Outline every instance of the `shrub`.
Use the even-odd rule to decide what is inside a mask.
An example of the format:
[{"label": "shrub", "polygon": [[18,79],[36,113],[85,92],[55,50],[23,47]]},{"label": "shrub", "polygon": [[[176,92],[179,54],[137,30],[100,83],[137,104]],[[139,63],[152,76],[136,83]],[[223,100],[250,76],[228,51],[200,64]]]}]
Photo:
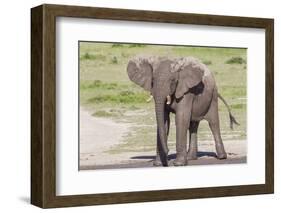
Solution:
[{"label": "shrub", "polygon": [[92,56],[88,53],[86,53],[81,57],[85,59],[90,59],[91,57]]},{"label": "shrub", "polygon": [[202,62],[206,65],[211,65],[212,63],[212,61],[210,60],[205,60]]},{"label": "shrub", "polygon": [[116,56],[114,56],[111,60],[111,64],[118,64],[118,61]]},{"label": "shrub", "polygon": [[229,64],[246,64],[246,60],[241,57],[233,57],[229,59],[224,63]]}]

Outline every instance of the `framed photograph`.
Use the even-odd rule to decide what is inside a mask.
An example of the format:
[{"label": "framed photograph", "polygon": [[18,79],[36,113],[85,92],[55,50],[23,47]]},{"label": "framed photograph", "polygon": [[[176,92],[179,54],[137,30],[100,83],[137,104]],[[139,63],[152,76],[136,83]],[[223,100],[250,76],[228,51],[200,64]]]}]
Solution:
[{"label": "framed photograph", "polygon": [[133,10],[55,5],[42,5],[31,9],[31,193],[31,203],[42,208],[140,202],[274,193],[274,19],[224,16]]}]

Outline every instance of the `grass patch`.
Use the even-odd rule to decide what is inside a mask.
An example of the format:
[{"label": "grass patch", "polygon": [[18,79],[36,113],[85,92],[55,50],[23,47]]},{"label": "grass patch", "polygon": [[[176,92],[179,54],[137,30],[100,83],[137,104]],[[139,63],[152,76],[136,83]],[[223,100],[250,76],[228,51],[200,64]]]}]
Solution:
[{"label": "grass patch", "polygon": [[146,45],[144,44],[129,44],[129,48],[142,47],[146,47]]},{"label": "grass patch", "polygon": [[233,104],[229,107],[231,107],[231,109],[242,109],[247,106],[245,105],[247,104]]},{"label": "grass patch", "polygon": [[88,103],[94,104],[98,103],[100,103],[98,104],[107,102],[119,104],[121,103],[124,104],[141,103],[145,103],[146,97],[147,99],[147,94],[143,93],[138,93],[131,91],[125,90],[127,91],[122,91],[117,94],[98,95],[89,99],[88,98]]},{"label": "grass patch", "polygon": [[91,54],[87,52],[83,54],[80,58],[82,60],[104,60],[107,58],[103,55],[99,54]]},{"label": "grass patch", "polygon": [[108,111],[100,110],[102,111],[97,111],[92,114],[92,116],[101,117],[112,117],[112,113],[106,112]]},{"label": "grass patch", "polygon": [[206,65],[211,65],[212,63],[212,61],[210,60],[203,60],[203,63]]},{"label": "grass patch", "polygon": [[84,90],[87,89],[100,89],[109,90],[113,90],[120,87],[117,83],[105,83],[99,80],[96,80],[87,84],[82,84],[80,85],[80,89]]},{"label": "grass patch", "polygon": [[234,86],[221,86],[219,89],[220,92],[221,90],[221,94],[222,96],[228,98],[226,99],[232,98],[245,97],[246,95],[246,88],[241,86],[242,87],[236,86],[238,87]]},{"label": "grass patch", "polygon": [[119,43],[114,43],[114,45],[113,43],[111,47],[113,48],[120,47],[124,47],[124,45]]},{"label": "grass patch", "polygon": [[122,116],[123,114],[121,110],[110,109],[109,111],[103,110],[99,110],[93,113],[92,116],[99,117],[115,117]]},{"label": "grass patch", "polygon": [[246,60],[241,57],[232,57],[225,62],[227,64],[246,64]]}]

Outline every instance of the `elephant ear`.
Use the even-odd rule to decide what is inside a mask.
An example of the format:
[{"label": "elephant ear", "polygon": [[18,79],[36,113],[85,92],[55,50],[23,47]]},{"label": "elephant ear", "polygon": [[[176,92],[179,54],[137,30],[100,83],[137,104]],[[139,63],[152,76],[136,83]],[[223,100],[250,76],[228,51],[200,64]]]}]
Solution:
[{"label": "elephant ear", "polygon": [[206,68],[205,65],[200,62],[197,59],[189,57],[187,58],[183,58],[176,62],[177,63],[173,65],[173,67],[172,71],[177,71],[178,73],[178,82],[176,90],[175,95],[177,99],[182,97],[189,89],[197,85],[201,82]]},{"label": "elephant ear", "polygon": [[143,58],[137,58],[129,61],[127,68],[127,71],[129,79],[138,85],[144,88],[145,90],[150,91],[151,91],[152,85],[152,74],[153,70],[151,62],[147,59]]}]

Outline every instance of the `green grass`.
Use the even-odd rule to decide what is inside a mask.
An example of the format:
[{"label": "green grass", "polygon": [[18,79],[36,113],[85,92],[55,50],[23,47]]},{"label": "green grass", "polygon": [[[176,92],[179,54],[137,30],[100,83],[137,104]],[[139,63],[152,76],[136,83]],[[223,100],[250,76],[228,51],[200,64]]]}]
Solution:
[{"label": "green grass", "polygon": [[117,43],[113,43],[115,44],[112,44],[111,48],[112,46],[112,48],[119,47],[123,47],[123,44]]},{"label": "green grass", "polygon": [[246,64],[246,60],[241,57],[233,57],[229,59],[226,61],[226,64]]},{"label": "green grass", "polygon": [[233,109],[242,109],[246,108],[246,104],[244,102],[243,104],[239,103],[240,104],[232,104],[231,107]]},{"label": "green grass", "polygon": [[113,114],[103,110],[99,110],[101,111],[97,111],[93,113],[92,112],[92,116],[101,117],[111,117],[115,115]]},{"label": "green grass", "polygon": [[93,104],[102,103],[106,103],[104,102],[115,104],[120,104],[120,103],[124,104],[128,104],[135,103],[133,104],[140,103],[144,103],[147,97],[144,93],[137,93],[127,90],[114,94],[106,95],[98,95],[89,99],[88,98],[88,102]]},{"label": "green grass", "polygon": [[81,90],[92,89],[96,89],[111,90],[116,89],[118,85],[116,84],[118,83],[104,83],[100,80],[94,80],[94,81],[86,83],[82,83],[80,87]]},{"label": "green grass", "polygon": [[129,48],[142,47],[146,47],[146,45],[142,44],[129,44]]},{"label": "green grass", "polygon": [[[118,153],[130,151],[146,151],[155,149],[156,131],[153,100],[149,103],[145,102],[149,97],[149,93],[133,83],[128,78],[126,71],[126,67],[129,59],[136,55],[152,55],[176,57],[192,56],[198,58],[209,67],[214,74],[219,92],[227,101],[230,106],[235,117],[241,126],[235,126],[233,131],[230,130],[228,113],[226,108],[220,100],[219,107],[222,137],[224,141],[246,138],[246,93],[246,80],[247,72],[246,49],[230,48],[210,48],[206,47],[149,45],[135,44],[105,43],[80,42],[80,103],[89,110],[91,111],[93,116],[110,118],[118,122],[132,123],[129,133],[123,137],[123,143],[112,148],[111,153]],[[199,128],[199,141],[212,140],[212,136],[206,121],[201,121]],[[174,119],[172,115],[171,129],[169,139],[169,147],[175,147],[175,128]]]},{"label": "green grass", "polygon": [[211,65],[212,63],[212,61],[210,60],[203,60],[205,61],[201,61],[206,65]]},{"label": "green grass", "polygon": [[80,60],[104,60],[107,58],[103,55],[99,54],[91,54],[87,52],[83,54],[80,58]]},{"label": "green grass", "polygon": [[108,111],[103,110],[95,111],[93,114],[92,112],[92,116],[101,117],[115,117],[122,116],[123,114],[122,110],[116,110],[112,109]]}]

